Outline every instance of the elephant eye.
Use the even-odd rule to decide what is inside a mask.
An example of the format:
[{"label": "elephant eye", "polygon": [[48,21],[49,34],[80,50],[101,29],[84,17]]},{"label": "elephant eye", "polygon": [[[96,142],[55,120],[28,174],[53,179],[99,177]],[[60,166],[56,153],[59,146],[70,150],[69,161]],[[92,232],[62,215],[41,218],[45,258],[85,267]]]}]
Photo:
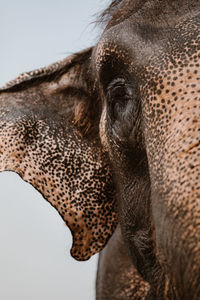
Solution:
[{"label": "elephant eye", "polygon": [[123,98],[125,95],[126,97],[126,90],[125,85],[121,83],[122,84],[118,84],[117,86],[112,87],[112,89],[109,89],[109,98],[111,97],[113,99],[117,99],[115,100]]},{"label": "elephant eye", "polygon": [[109,102],[117,101],[122,100],[127,97],[130,97],[131,95],[131,91],[127,84],[126,83],[124,79],[116,79],[108,86],[107,91],[107,97]]},{"label": "elephant eye", "polygon": [[108,86],[107,91],[106,100],[107,98],[107,116],[108,128],[112,131],[110,131],[114,137],[121,141],[124,141],[128,139],[131,131],[133,127],[134,119],[136,114],[137,108],[137,95],[138,97],[137,88],[137,81],[132,79],[131,83],[124,79],[118,78],[120,79],[115,80]]},{"label": "elephant eye", "polygon": [[108,111],[109,109],[110,116],[112,120],[119,120],[123,115],[126,109],[127,103],[132,97],[133,93],[132,89],[130,85],[126,83],[125,79],[119,79],[115,80],[108,86],[107,91]]}]

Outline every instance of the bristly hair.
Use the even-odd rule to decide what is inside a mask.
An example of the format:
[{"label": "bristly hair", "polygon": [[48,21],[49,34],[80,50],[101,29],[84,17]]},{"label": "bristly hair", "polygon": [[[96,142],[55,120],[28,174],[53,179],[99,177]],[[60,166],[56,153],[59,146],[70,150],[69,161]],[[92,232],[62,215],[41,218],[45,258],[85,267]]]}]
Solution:
[{"label": "bristly hair", "polygon": [[112,17],[114,13],[119,7],[120,5],[123,1],[124,0],[112,0],[111,4],[103,11],[99,17],[98,23],[99,22],[104,24],[109,22],[109,21]]},{"label": "bristly hair", "polygon": [[102,23],[104,26],[104,30],[107,29],[112,26],[116,25],[124,20],[128,19],[133,13],[137,11],[145,4],[147,0],[113,0],[108,7],[108,8],[103,11],[100,16],[97,22],[98,23]]}]

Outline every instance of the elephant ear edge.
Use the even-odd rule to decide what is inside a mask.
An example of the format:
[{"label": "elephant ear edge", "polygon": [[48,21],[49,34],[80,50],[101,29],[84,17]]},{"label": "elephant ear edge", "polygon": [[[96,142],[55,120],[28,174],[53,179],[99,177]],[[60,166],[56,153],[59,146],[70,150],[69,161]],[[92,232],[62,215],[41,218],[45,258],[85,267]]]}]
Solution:
[{"label": "elephant ear edge", "polygon": [[108,159],[101,147],[98,135],[99,112],[97,95],[95,91],[89,67],[92,48],[90,48],[67,58],[46,68],[23,74],[0,90],[0,171],[13,171],[17,173],[26,181],[33,185],[43,196],[59,213],[73,234],[73,243],[71,251],[72,256],[78,260],[86,260],[103,248],[115,229],[117,222],[117,217],[114,190]]},{"label": "elephant ear edge", "polygon": [[22,73],[14,79],[5,84],[4,86],[0,88],[0,92],[10,92],[21,90],[27,87],[30,87],[39,83],[46,81],[50,81],[56,77],[61,77],[62,74],[67,73],[70,69],[78,64],[79,65],[80,65],[86,61],[91,55],[93,50],[93,46],[89,48],[85,49],[77,53],[75,53],[59,61],[53,63],[49,65],[35,70]]}]

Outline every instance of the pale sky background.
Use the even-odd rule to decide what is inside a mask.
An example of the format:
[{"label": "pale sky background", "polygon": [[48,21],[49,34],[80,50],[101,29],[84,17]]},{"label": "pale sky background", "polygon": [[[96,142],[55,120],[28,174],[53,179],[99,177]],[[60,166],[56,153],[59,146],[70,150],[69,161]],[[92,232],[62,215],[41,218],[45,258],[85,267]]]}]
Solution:
[{"label": "pale sky background", "polygon": [[[0,173],[0,300],[95,300],[95,282],[97,259],[97,255],[87,262],[76,262],[69,254],[71,246],[71,235],[58,214],[42,197],[33,187],[21,180],[15,173]],[[94,25],[89,24],[95,20],[94,14],[106,7],[109,1],[101,0],[0,0],[0,86],[15,77],[20,73],[40,67],[61,59],[70,54],[94,44],[98,36],[98,30],[94,30]]]}]

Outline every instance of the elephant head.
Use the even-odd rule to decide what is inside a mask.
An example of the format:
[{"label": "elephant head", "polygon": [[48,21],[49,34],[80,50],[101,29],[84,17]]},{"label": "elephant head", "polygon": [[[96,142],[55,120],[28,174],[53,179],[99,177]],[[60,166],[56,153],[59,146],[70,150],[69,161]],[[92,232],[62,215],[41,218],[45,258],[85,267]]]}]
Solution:
[{"label": "elephant head", "polygon": [[59,213],[72,232],[73,237],[72,256],[78,260],[86,260],[102,249],[114,230],[117,222],[112,177],[109,168],[107,155],[102,149],[98,136],[98,127],[100,108],[100,102],[98,102],[98,96],[94,90],[88,69],[92,49],[87,49],[60,62],[39,70],[23,74],[0,90],[0,171],[13,171],[17,173],[26,181],[33,185],[43,196]]},{"label": "elephant head", "polygon": [[152,299],[200,299],[200,182],[200,67],[200,1],[146,0],[148,1],[114,1],[106,12],[108,23],[93,54],[94,71],[96,75],[102,102],[102,114],[100,124],[100,132],[102,144],[109,154],[113,170],[115,183],[118,193],[119,218],[122,230],[122,235],[128,248],[133,262],[144,279],[150,283],[151,289],[148,297]]}]

